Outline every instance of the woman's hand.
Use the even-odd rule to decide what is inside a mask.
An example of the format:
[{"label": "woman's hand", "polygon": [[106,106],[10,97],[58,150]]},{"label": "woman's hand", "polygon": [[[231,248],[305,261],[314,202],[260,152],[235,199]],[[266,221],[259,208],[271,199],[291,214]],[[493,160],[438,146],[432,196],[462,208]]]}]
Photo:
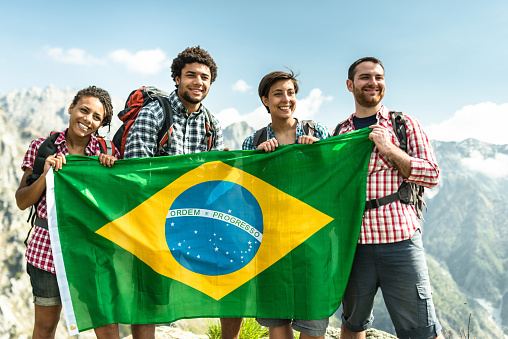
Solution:
[{"label": "woman's hand", "polygon": [[108,167],[112,167],[117,159],[116,157],[112,155],[108,155],[103,153],[100,153],[98,150],[96,154],[98,156],[99,160],[100,163],[104,166]]},{"label": "woman's hand", "polygon": [[46,158],[44,168],[43,176],[45,176],[50,168],[52,167],[54,171],[58,171],[58,170],[62,169],[63,164],[66,164],[66,160],[65,155],[64,155],[60,153],[56,155],[51,155]]},{"label": "woman's hand", "polygon": [[311,136],[305,135],[303,136],[299,136],[298,139],[298,144],[311,144],[320,140],[318,138]]},{"label": "woman's hand", "polygon": [[263,150],[267,153],[269,153],[273,151],[278,147],[278,143],[276,139],[274,138],[272,138],[260,144],[257,148],[259,150]]}]

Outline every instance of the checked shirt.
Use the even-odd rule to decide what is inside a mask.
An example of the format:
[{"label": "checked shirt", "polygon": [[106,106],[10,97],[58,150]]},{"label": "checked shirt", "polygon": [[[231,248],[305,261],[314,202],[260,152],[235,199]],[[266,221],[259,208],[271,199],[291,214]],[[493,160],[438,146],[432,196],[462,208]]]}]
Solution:
[{"label": "checked shirt", "polygon": [[[207,144],[205,143],[206,125],[206,115],[204,106],[202,104],[197,112],[187,114],[187,110],[180,100],[175,90],[168,96],[173,112],[173,129],[171,146],[169,148],[167,142],[163,147],[168,155],[175,155],[196,153],[207,151]],[[162,128],[165,116],[163,110],[158,101],[153,101],[141,109],[135,121],[130,130],[126,141],[124,158],[129,158],[152,157],[156,155],[157,147],[157,139],[159,131]],[[224,150],[223,137],[219,122],[216,118],[212,116],[216,129],[216,141],[211,150]]]},{"label": "checked shirt", "polygon": [[[34,225],[33,233],[27,247],[25,254],[28,263],[38,268],[55,274],[55,269],[53,263],[53,257],[50,243],[49,230]],[[46,137],[36,139],[31,142],[23,160],[21,167],[23,171],[27,168],[33,169],[34,163],[38,149],[47,138]],[[55,142],[58,151],[54,154],[61,154],[68,155],[69,153],[65,137],[67,129],[58,135],[58,137]],[[47,209],[46,194],[44,192],[37,203],[36,212],[39,218],[47,220]],[[86,156],[96,156],[96,152],[100,150],[99,143],[94,135],[90,135],[90,140],[85,150]],[[116,157],[118,158],[119,154],[117,149]]]},{"label": "checked shirt", "polygon": [[[314,122],[314,136],[321,140],[330,137],[330,134],[326,127],[320,123]],[[254,139],[255,133],[245,139],[242,146],[242,150],[256,150],[258,145],[254,145]],[[302,123],[298,121],[296,128],[296,133],[295,144],[299,143],[298,142],[298,137],[306,135],[303,129]],[[274,132],[268,123],[267,127],[267,139],[275,138]],[[262,142],[267,140],[261,140]]]},{"label": "checked shirt", "polygon": [[[409,178],[405,179],[383,154],[375,147],[371,154],[368,169],[366,200],[370,200],[383,197],[396,192],[403,180],[416,183],[429,188],[435,187],[438,182],[439,171],[433,150],[425,133],[416,119],[405,114],[408,145],[408,154],[411,159],[411,174]],[[409,239],[420,226],[415,210],[413,205],[402,204],[400,200],[377,208],[366,210],[364,213],[359,241],[360,244],[380,244],[397,242]],[[397,147],[400,143],[393,129],[388,109],[383,105],[377,115],[378,125],[388,128],[393,142]],[[354,113],[345,122],[338,134],[343,134],[354,130],[353,119]]]}]

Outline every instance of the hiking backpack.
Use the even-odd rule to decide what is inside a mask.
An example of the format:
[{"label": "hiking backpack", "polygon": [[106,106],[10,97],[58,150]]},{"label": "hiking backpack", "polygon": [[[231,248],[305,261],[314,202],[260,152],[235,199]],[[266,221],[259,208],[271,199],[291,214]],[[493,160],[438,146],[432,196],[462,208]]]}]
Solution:
[{"label": "hiking backpack", "polygon": [[[129,132],[137,117],[141,109],[153,101],[157,100],[162,108],[165,116],[163,125],[158,134],[156,155],[168,155],[163,149],[163,145],[167,143],[169,148],[171,145],[173,128],[173,110],[168,99],[169,93],[152,86],[143,86],[130,93],[126,101],[124,109],[118,113],[118,117],[123,123],[113,137],[113,142],[120,151],[121,157],[124,158],[125,146]],[[205,122],[206,134],[203,142],[207,144],[207,152],[215,145],[216,139],[216,129],[211,114],[205,106]]]},{"label": "hiking backpack", "polygon": [[[423,207],[425,203],[423,199],[424,187],[420,185],[411,182],[403,181],[396,192],[381,198],[367,201],[365,205],[365,209],[373,209],[396,201],[400,201],[405,204],[414,205],[417,217],[421,219],[423,218]],[[392,126],[400,143],[399,148],[407,153],[407,134],[405,125],[406,121],[403,112],[390,111],[390,117],[392,122]],[[333,136],[339,135],[341,129],[347,121],[343,121],[336,126]]]},{"label": "hiking backpack", "polygon": [[[52,131],[49,136],[39,147],[36,153],[32,173],[28,175],[25,182],[29,186],[33,184],[40,176],[44,171],[44,165],[47,157],[56,153],[57,149],[57,145],[55,143],[61,132]],[[47,221],[38,217],[36,210],[35,205],[31,206],[29,216],[26,222],[30,222],[31,227],[24,242],[26,246],[30,234],[35,224],[36,225],[43,228],[48,229],[48,225]],[[106,140],[100,137],[97,137],[101,153],[114,155],[116,152],[116,148],[112,141],[106,142]]]},{"label": "hiking backpack", "polygon": [[[254,146],[258,146],[263,142],[268,140],[268,134],[267,129],[268,128],[264,127],[258,130],[257,130],[254,136],[253,143]],[[302,120],[302,125],[305,135],[312,136],[314,136],[315,132],[314,121],[312,120]]]}]

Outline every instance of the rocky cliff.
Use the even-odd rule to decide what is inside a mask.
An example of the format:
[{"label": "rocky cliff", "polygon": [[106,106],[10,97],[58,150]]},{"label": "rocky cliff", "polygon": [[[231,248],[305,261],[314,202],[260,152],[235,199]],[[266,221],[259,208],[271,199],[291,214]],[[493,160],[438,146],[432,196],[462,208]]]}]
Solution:
[{"label": "rocky cliff", "polygon": [[[469,315],[471,314],[470,337],[483,338],[505,338],[508,333],[508,246],[507,204],[508,200],[508,145],[493,145],[470,139],[462,142],[433,142],[441,171],[441,179],[437,189],[425,191],[428,211],[425,215],[424,237],[436,306],[439,317],[446,330],[450,329],[453,337],[458,337],[459,330],[467,330]],[[62,130],[68,123],[67,108],[77,90],[49,87],[43,90],[35,89],[16,91],[0,97],[0,218],[0,338],[29,338],[33,324],[33,308],[31,300],[31,287],[25,270],[24,241],[29,227],[26,221],[28,211],[19,211],[15,203],[14,194],[22,174],[19,167],[30,140],[54,130]],[[245,123],[238,123],[224,129],[225,145],[231,149],[240,149],[243,139],[255,131]],[[387,313],[382,304],[382,297],[378,296],[376,303],[374,327],[390,333],[394,333]],[[123,99],[113,98],[116,113],[123,107]],[[57,338],[67,338],[65,329],[60,326]],[[94,337],[92,333],[83,333],[79,338]],[[339,322],[336,316],[331,321],[334,326],[338,326]],[[114,130],[120,123],[116,117]]]}]

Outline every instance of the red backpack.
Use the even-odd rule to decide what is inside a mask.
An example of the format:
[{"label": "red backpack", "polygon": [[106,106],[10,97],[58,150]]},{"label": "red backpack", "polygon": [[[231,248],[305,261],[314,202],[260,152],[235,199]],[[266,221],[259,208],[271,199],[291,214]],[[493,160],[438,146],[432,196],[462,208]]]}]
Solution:
[{"label": "red backpack", "polygon": [[[163,145],[167,143],[170,148],[173,128],[173,111],[168,98],[169,94],[164,91],[152,86],[143,86],[138,89],[132,91],[127,99],[124,109],[118,113],[118,116],[123,122],[122,126],[118,129],[113,138],[113,142],[120,151],[121,157],[124,158],[125,146],[129,132],[138,115],[140,109],[155,100],[157,100],[165,113],[165,117],[163,125],[161,129],[158,133],[156,154],[164,154]],[[211,149],[215,141],[216,129],[209,111],[205,107],[206,133],[207,152]]]}]

